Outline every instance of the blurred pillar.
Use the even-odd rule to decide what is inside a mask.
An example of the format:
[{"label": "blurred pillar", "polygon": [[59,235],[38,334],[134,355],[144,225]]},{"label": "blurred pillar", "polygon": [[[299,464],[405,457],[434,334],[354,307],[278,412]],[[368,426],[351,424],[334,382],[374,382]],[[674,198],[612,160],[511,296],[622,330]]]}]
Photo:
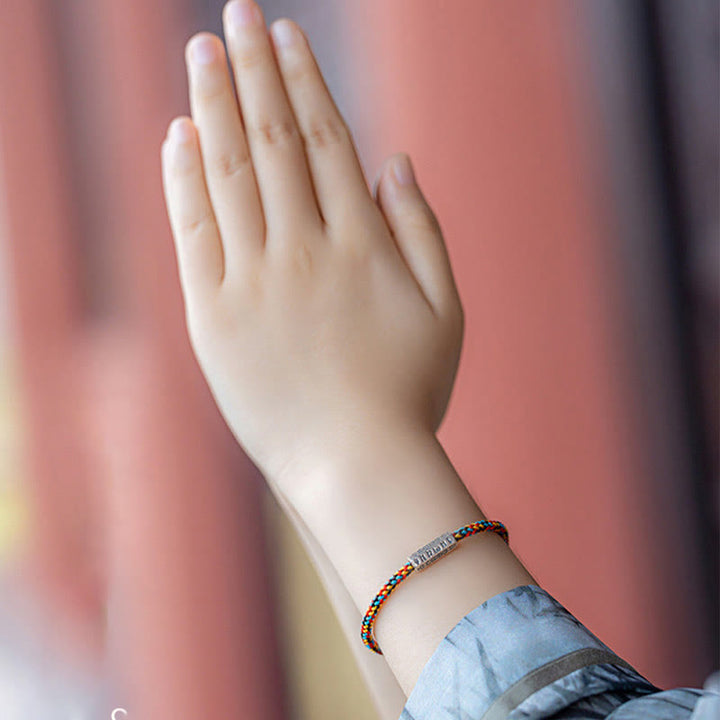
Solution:
[{"label": "blurred pillar", "polygon": [[71,626],[70,634],[96,657],[101,648],[102,586],[95,486],[87,472],[77,400],[81,375],[74,349],[80,331],[81,287],[78,258],[73,240],[77,231],[76,210],[66,176],[70,160],[62,95],[52,33],[41,3],[8,2],[3,6],[0,21],[0,95],[5,98],[0,116],[0,147],[10,279],[13,291],[14,328],[23,390],[29,491],[34,519],[26,578],[51,599],[59,617]]},{"label": "blurred pillar", "polygon": [[28,411],[28,452],[31,459],[35,544],[49,605],[63,618],[72,608],[93,642],[96,660],[101,656],[106,608],[118,681],[117,705],[154,720],[208,717],[281,718],[286,712],[261,521],[262,487],[221,419],[193,357],[187,339],[172,242],[162,197],[160,147],[169,119],[185,110],[183,49],[186,6],[173,2],[24,2],[9,0],[0,10],[0,92],[5,100],[0,118],[0,142],[22,377]]}]

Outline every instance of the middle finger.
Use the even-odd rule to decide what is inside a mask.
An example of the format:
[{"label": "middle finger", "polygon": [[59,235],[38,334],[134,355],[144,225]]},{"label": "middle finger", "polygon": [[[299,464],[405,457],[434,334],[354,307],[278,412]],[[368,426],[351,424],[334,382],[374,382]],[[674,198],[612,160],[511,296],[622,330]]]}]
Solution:
[{"label": "middle finger", "polygon": [[321,226],[321,219],[300,133],[286,94],[260,8],[251,0],[234,0],[227,5],[223,14],[226,35],[235,76],[239,102],[265,213],[269,243],[274,237],[287,237],[289,231],[309,222]]}]

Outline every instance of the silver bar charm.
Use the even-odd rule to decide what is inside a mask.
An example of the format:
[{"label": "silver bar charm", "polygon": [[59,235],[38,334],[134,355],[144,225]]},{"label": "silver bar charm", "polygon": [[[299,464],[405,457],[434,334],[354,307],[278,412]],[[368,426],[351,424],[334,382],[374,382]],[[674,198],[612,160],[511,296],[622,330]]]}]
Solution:
[{"label": "silver bar charm", "polygon": [[416,551],[408,558],[414,569],[419,571],[424,569],[434,562],[455,549],[458,543],[452,532],[446,532],[436,538]]}]

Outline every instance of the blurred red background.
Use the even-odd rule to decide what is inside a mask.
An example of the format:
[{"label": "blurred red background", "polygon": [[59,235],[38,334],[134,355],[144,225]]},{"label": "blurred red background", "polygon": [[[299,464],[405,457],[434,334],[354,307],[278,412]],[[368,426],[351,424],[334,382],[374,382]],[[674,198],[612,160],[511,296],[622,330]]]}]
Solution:
[{"label": "blurred red background", "polygon": [[[508,523],[516,551],[541,584],[614,650],[660,687],[698,686],[718,664],[718,151],[717,4],[503,1],[264,0],[266,21],[289,15],[304,27],[354,136],[370,181],[385,156],[406,150],[444,231],[466,314],[466,338],[456,387],[439,437],[483,511]],[[373,717],[352,669],[330,703],[332,666],[311,665],[319,654],[351,662],[326,605],[313,640],[294,642],[312,610],[306,585],[318,583],[311,573],[294,578],[288,558],[302,562],[259,477],[224,426],[190,351],[160,179],[160,146],[170,119],[188,111],[182,47],[198,29],[220,33],[221,2],[5,0],[0,10],[0,238],[2,276],[2,475],[0,479],[0,553],[8,596],[31,597],[51,620],[34,641],[66,658],[71,652],[105,690],[98,703],[123,704],[113,688],[131,688],[150,717]],[[240,553],[247,542],[260,554]]]}]

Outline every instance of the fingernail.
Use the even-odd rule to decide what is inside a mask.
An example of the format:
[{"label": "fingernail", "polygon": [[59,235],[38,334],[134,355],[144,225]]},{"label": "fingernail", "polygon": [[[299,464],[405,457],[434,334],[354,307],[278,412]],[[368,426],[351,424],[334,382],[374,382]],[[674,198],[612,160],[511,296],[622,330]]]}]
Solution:
[{"label": "fingernail", "polygon": [[404,154],[395,159],[393,168],[395,177],[398,183],[402,185],[410,185],[414,183],[415,179],[413,169],[408,157]]},{"label": "fingernail", "polygon": [[204,36],[193,39],[193,42],[191,52],[192,59],[196,62],[202,64],[210,64],[215,58],[217,53],[215,44],[211,38]]},{"label": "fingernail", "polygon": [[192,131],[186,118],[177,118],[171,122],[169,133],[169,137],[172,142],[180,144],[187,142],[192,138]]},{"label": "fingernail", "polygon": [[236,27],[247,27],[259,22],[261,17],[259,9],[254,3],[247,0],[232,0],[227,7],[227,17],[230,24]]},{"label": "fingernail", "polygon": [[283,19],[272,24],[271,32],[276,44],[280,47],[288,47],[293,44],[296,38],[296,34],[292,23],[287,20]]}]

